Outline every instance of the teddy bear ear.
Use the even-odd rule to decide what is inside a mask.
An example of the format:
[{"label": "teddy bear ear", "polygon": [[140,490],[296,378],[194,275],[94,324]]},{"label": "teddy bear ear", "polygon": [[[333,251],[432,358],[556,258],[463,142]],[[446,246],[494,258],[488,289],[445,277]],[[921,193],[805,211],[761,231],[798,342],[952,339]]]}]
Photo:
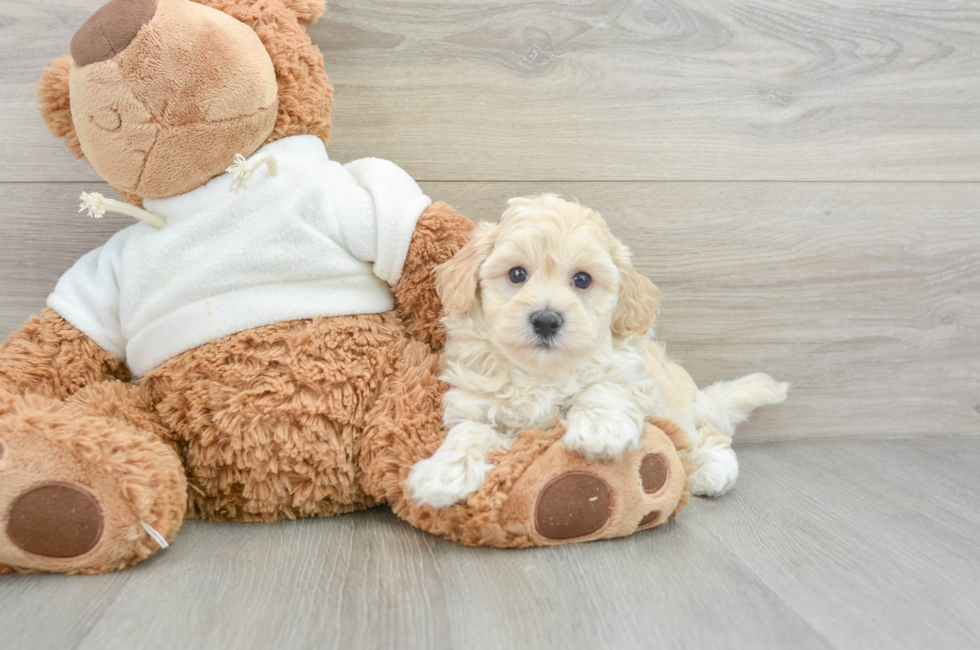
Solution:
[{"label": "teddy bear ear", "polygon": [[325,0],[283,0],[286,6],[296,14],[300,23],[306,25],[311,25],[317,22],[317,21],[324,12],[326,8]]},{"label": "teddy bear ear", "polygon": [[40,111],[45,122],[53,135],[64,140],[72,154],[77,158],[84,158],[75,128],[72,120],[69,97],[69,73],[72,61],[71,56],[65,55],[57,59],[42,73],[38,86],[38,97],[40,104]]}]

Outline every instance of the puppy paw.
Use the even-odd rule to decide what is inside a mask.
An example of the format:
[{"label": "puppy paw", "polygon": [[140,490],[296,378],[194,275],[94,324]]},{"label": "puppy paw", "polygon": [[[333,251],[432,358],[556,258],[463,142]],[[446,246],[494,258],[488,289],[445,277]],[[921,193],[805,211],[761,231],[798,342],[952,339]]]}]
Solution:
[{"label": "puppy paw", "polygon": [[733,453],[727,454],[708,455],[700,454],[689,459],[695,469],[690,477],[690,487],[691,493],[697,496],[715,497],[720,496],[730,491],[734,486],[738,477],[738,466],[737,459]]},{"label": "puppy paw", "polygon": [[635,450],[639,444],[641,432],[636,423],[626,414],[611,410],[590,410],[584,409],[570,413],[566,426],[566,432],[562,439],[566,447],[585,456],[588,461],[618,459],[625,453]]},{"label": "puppy paw", "polygon": [[410,494],[419,504],[431,506],[438,509],[447,508],[464,501],[482,485],[487,473],[493,466],[488,463],[448,463],[434,456],[417,462],[410,471],[407,481],[407,486]]}]

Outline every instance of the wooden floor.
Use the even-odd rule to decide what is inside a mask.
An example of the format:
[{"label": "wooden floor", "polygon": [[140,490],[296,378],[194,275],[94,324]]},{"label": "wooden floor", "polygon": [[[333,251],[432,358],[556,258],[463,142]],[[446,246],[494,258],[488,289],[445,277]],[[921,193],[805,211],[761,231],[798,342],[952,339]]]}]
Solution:
[{"label": "wooden floor", "polygon": [[[788,404],[759,412],[738,434],[743,471],[736,493],[717,501],[698,501],[669,527],[623,540],[550,550],[503,552],[459,548],[412,529],[383,509],[329,520],[253,526],[187,524],[173,548],[135,570],[98,578],[10,577],[0,578],[0,648],[507,647],[980,648],[980,205],[980,0],[573,0],[515,1],[331,0],[328,12],[311,31],[337,90],[331,158],[385,157],[406,168],[435,200],[447,200],[473,219],[496,219],[508,197],[551,190],[598,208],[665,294],[658,332],[700,383],[763,369],[794,384]],[[0,0],[0,331],[10,331],[42,307],[57,278],[79,257],[130,223],[126,218],[86,219],[75,212],[80,191],[112,192],[45,129],[37,111],[34,87],[43,67],[62,53],[99,0]]]},{"label": "wooden floor", "polygon": [[592,648],[898,649],[980,648],[980,437],[895,441],[835,441],[749,444],[740,449],[744,475],[734,493],[715,501],[697,500],[670,525],[623,539],[560,548],[510,551],[461,548],[412,528],[383,508],[324,520],[248,526],[188,522],[173,546],[136,569],[100,577],[20,576],[0,580],[0,636],[3,648],[184,648],[462,648],[555,649]]}]

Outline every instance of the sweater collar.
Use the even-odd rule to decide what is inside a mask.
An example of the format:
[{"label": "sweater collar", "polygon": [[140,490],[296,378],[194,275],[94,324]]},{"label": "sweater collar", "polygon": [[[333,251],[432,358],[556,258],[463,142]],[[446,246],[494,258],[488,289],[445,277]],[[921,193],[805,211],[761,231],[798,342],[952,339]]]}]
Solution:
[{"label": "sweater collar", "polygon": [[[209,181],[204,185],[181,195],[159,199],[144,199],[144,207],[151,212],[167,220],[168,224],[206,208],[230,201],[247,194],[249,188],[238,192],[231,191],[232,181],[232,173],[225,172]],[[251,155],[270,154],[276,158],[280,176],[288,176],[292,170],[325,163],[329,161],[325,145],[317,136],[309,135],[288,136],[264,146]],[[266,179],[266,169],[258,170],[252,187],[260,186]]]}]

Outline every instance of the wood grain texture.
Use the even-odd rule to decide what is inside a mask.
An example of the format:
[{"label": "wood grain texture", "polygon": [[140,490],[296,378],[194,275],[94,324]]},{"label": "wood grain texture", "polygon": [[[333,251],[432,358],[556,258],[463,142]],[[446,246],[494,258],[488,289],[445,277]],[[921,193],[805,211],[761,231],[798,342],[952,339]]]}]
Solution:
[{"label": "wood grain texture", "polygon": [[928,441],[812,443],[742,447],[742,481],[731,497],[716,501],[702,500],[689,514],[708,534],[724,539],[727,547],[768,587],[835,647],[903,649],[980,647],[980,499],[976,498],[980,480],[975,470],[980,460],[980,440],[935,439]]},{"label": "wood grain texture", "polygon": [[[636,267],[665,291],[658,332],[701,384],[765,370],[794,384],[787,404],[762,410],[740,429],[739,439],[747,441],[855,436],[899,437],[980,434],[980,185],[915,183],[422,183],[427,193],[477,220],[496,220],[508,197],[557,190],[601,211],[617,234],[634,250]],[[0,184],[0,203],[8,211],[0,223],[0,331],[14,331],[28,314],[38,312],[62,271],[131,220],[113,214],[98,222],[74,213],[81,189],[110,192],[103,184]]]},{"label": "wood grain texture", "polygon": [[[980,180],[980,5],[974,0],[921,0],[732,2],[653,0],[430,2],[337,0],[311,32],[336,87],[334,154],[343,160],[368,155],[392,159],[420,180]],[[15,181],[95,180],[88,166],[72,161],[62,145],[47,134],[36,110],[35,84],[44,66],[67,50],[71,35],[102,0],[40,0],[0,4],[0,130],[5,148],[0,176]]]},{"label": "wood grain texture", "polygon": [[461,548],[415,530],[382,508],[325,520],[243,525],[188,522],[171,548],[135,569],[103,577],[9,576],[0,577],[0,627],[6,647],[24,649],[63,647],[86,649],[133,648],[471,648],[611,648],[867,649],[968,648],[980,645],[979,552],[980,438],[895,441],[845,441],[743,445],[740,450],[744,471],[736,491],[717,501],[698,499],[671,525],[622,539],[561,548],[508,551]]},{"label": "wood grain texture", "polygon": [[496,220],[508,197],[554,190],[598,209],[634,253],[636,267],[664,290],[658,333],[701,385],[752,371],[765,371],[794,384],[787,404],[759,411],[738,435],[744,440],[861,436],[975,435],[980,433],[980,184],[772,183],[518,183],[426,184],[429,195],[447,200],[470,218]]}]

